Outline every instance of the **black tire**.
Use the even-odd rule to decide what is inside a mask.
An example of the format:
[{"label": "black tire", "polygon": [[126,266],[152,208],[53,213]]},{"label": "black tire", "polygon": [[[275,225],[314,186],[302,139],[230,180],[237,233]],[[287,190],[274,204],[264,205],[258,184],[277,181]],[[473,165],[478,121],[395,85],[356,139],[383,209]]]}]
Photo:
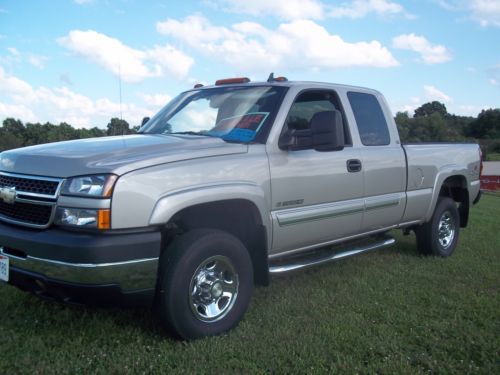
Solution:
[{"label": "black tire", "polygon": [[183,339],[194,339],[207,336],[218,335],[235,327],[242,318],[248,307],[253,290],[253,267],[248,251],[238,238],[228,233],[213,229],[197,229],[188,232],[177,238],[166,250],[160,261],[159,277],[155,307],[160,324],[169,331],[173,331]]},{"label": "black tire", "polygon": [[460,227],[460,219],[458,210],[455,201],[448,197],[439,197],[434,213],[430,221],[415,229],[418,251],[425,255],[431,255],[445,257],[451,256],[457,245]]}]

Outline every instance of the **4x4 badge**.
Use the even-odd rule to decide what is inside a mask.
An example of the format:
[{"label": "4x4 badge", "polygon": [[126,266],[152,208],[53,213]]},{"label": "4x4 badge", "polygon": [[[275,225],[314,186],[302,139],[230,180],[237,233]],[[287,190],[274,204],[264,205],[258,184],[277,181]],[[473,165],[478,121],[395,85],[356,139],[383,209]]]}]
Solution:
[{"label": "4x4 badge", "polygon": [[15,187],[3,187],[1,188],[0,189],[0,200],[2,200],[6,203],[8,204],[12,204],[15,202],[17,194],[16,191]]}]

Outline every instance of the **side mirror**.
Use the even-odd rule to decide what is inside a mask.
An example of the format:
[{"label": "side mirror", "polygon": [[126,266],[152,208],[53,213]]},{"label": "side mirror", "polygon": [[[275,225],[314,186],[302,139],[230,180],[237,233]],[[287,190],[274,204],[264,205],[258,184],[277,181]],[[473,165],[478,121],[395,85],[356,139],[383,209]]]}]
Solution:
[{"label": "side mirror", "polygon": [[301,130],[293,129],[289,130],[280,137],[278,147],[283,150],[301,150],[313,148],[318,151],[336,151],[341,150],[345,147],[344,140],[344,130],[342,116],[338,110],[326,111],[315,113],[310,121],[310,129],[305,129]]},{"label": "side mirror", "polygon": [[285,150],[292,150],[294,151],[299,150],[303,150],[312,148],[312,131],[309,129],[290,129],[280,136],[278,145],[280,149]]},{"label": "side mirror", "polygon": [[144,117],[142,120],[141,127],[145,125],[150,119],[150,117]]}]

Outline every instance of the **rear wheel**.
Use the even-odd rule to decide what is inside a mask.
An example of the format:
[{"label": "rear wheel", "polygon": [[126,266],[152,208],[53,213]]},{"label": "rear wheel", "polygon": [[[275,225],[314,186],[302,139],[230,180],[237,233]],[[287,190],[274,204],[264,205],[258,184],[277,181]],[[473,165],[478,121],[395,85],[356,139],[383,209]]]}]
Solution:
[{"label": "rear wheel", "polygon": [[238,324],[247,309],[253,289],[253,271],[251,259],[245,247],[240,240],[228,233],[218,230],[202,229],[188,232],[175,240],[162,257],[160,264],[160,276],[157,293],[156,309],[161,324],[185,339],[193,339],[205,336],[217,335],[229,330]]},{"label": "rear wheel", "polygon": [[439,197],[434,213],[430,221],[422,225],[415,230],[417,241],[417,248],[422,254],[439,256],[444,257],[450,256],[454,251],[457,245],[459,235],[460,223],[460,219],[458,210],[455,201],[448,197]]}]

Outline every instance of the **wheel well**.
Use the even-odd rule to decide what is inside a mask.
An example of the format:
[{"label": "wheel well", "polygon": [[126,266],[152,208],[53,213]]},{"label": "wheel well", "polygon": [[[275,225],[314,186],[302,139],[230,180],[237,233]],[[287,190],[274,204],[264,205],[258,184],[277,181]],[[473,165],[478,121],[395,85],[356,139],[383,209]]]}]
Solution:
[{"label": "wheel well", "polygon": [[168,249],[168,244],[172,241],[174,237],[193,229],[202,228],[212,228],[225,231],[237,237],[245,246],[248,250],[253,264],[255,282],[260,285],[268,285],[269,281],[268,266],[267,241],[266,229],[262,222],[260,214],[257,207],[251,202],[243,199],[233,199],[196,205],[183,209],[174,215],[166,226],[164,245],[164,249]]},{"label": "wheel well", "polygon": [[447,178],[443,183],[440,190],[439,196],[444,196],[449,197],[459,204],[458,208],[460,216],[460,227],[466,227],[468,222],[469,212],[469,196],[467,188],[467,183],[465,177],[460,175],[456,175]]}]

